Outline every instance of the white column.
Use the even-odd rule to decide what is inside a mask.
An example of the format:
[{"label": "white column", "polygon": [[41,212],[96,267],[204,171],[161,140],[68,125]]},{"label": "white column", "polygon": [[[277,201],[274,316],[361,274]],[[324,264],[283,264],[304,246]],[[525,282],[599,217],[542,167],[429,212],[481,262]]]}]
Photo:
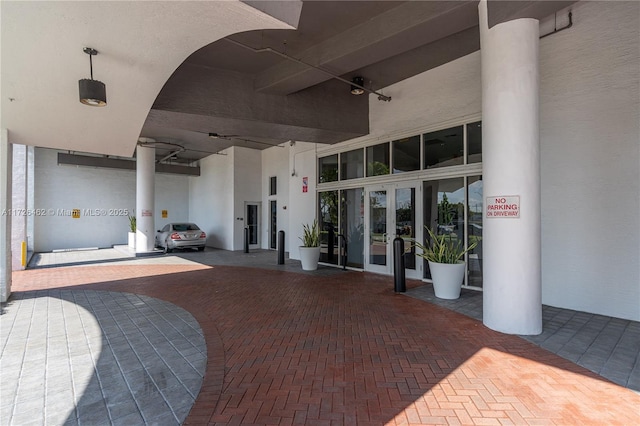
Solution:
[{"label": "white column", "polygon": [[[482,70],[482,102],[483,176],[485,207],[483,226],[483,322],[488,327],[505,333],[530,335],[542,333],[540,222],[539,111],[539,77],[538,68],[539,25],[536,19],[520,19],[498,24],[489,30],[487,22],[487,2],[482,0],[479,5]],[[504,204],[508,204],[509,210],[502,210]]]},{"label": "white column", "polygon": [[1,129],[0,132],[0,302],[6,302],[11,293],[12,262],[11,259],[11,225],[12,193],[12,146],[8,140],[8,133],[6,129]]},{"label": "white column", "polygon": [[33,217],[34,210],[27,205],[27,169],[28,165],[27,158],[27,146],[18,144],[12,144],[13,148],[12,171],[12,208],[20,213],[12,216],[12,270],[22,270],[26,268],[22,265],[22,245],[27,243],[27,224],[28,218]]},{"label": "white column", "polygon": [[[27,146],[27,164],[26,168],[27,176],[27,182],[26,186],[27,196],[27,208],[32,210],[35,209],[35,150],[33,146]],[[27,229],[26,233],[27,241],[27,248],[28,252],[34,252],[34,245],[35,215],[27,216]]]},{"label": "white column", "polygon": [[155,197],[155,185],[154,181],[155,175],[155,147],[137,145],[136,183],[136,253],[143,253],[153,251],[154,247],[155,231],[154,209]]}]

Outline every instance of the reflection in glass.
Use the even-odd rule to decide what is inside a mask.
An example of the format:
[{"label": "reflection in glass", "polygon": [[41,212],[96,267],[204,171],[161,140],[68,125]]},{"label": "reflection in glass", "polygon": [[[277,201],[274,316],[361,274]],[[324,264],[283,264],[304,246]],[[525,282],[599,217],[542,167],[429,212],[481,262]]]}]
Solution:
[{"label": "reflection in glass", "polygon": [[249,233],[249,244],[254,245],[258,244],[258,206],[254,204],[249,204],[251,205],[247,205],[247,225]]},{"label": "reflection in glass", "polygon": [[425,161],[424,166],[426,169],[431,168],[443,167],[463,164],[463,148],[464,138],[462,125],[456,127],[442,130],[425,134],[424,137],[424,151]]},{"label": "reflection in glass", "polygon": [[330,156],[324,157],[318,159],[319,178],[319,183],[330,182],[338,181],[338,156],[339,155],[335,154]]},{"label": "reflection in glass", "polygon": [[468,177],[467,201],[468,199],[468,222],[467,229],[469,244],[477,240],[478,244],[474,249],[469,252],[468,259],[468,286],[482,287],[483,247],[482,235],[483,227],[483,182],[481,176]]},{"label": "reflection in glass", "polygon": [[366,148],[367,168],[367,176],[376,176],[389,174],[390,168],[390,163],[389,158],[390,154],[389,147],[389,142],[368,147]]},{"label": "reflection in glass", "polygon": [[412,137],[396,140],[392,142],[393,156],[393,173],[398,173],[417,170],[420,170],[420,136],[412,136]]},{"label": "reflection in glass", "polygon": [[[464,178],[453,178],[433,181],[427,181],[423,183],[424,205],[424,224],[432,229],[439,235],[445,234],[450,236],[454,239],[464,240],[464,209],[465,201]],[[431,278],[430,271],[428,267],[428,262],[424,261],[425,278]],[[427,240],[428,236],[425,231],[424,244],[428,244]]]},{"label": "reflection in glass", "polygon": [[354,179],[364,177],[364,149],[359,149],[346,152],[340,154],[341,170],[340,180]]},{"label": "reflection in glass", "polygon": [[338,191],[325,191],[318,193],[319,201],[319,213],[320,245],[321,249],[320,260],[322,262],[334,264],[338,264],[338,252],[336,235],[338,232]]},{"label": "reflection in glass", "polygon": [[401,188],[395,190],[396,215],[395,213],[396,232],[396,236],[403,238],[404,244],[405,269],[416,269],[415,254],[415,248],[411,241],[415,236],[415,188]]},{"label": "reflection in glass", "polygon": [[468,158],[467,163],[475,163],[482,162],[482,126],[480,121],[473,123],[467,124],[467,130]]},{"label": "reflection in glass", "polygon": [[369,204],[370,208],[369,213],[370,230],[369,241],[369,264],[386,265],[387,261],[387,196],[386,191],[382,190],[380,191],[373,191],[369,192]]},{"label": "reflection in glass", "polygon": [[342,216],[341,221],[342,233],[345,237],[347,241],[347,266],[359,268],[364,268],[364,192],[362,188],[350,189],[341,191],[342,197],[342,204],[340,209]]},{"label": "reflection in glass", "polygon": [[277,202],[271,199],[270,204],[270,249],[277,249]]}]

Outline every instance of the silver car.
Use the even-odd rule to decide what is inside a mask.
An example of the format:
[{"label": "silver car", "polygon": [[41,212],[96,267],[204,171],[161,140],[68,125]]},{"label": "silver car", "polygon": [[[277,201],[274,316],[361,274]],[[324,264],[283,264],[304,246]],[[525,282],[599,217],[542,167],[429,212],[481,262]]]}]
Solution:
[{"label": "silver car", "polygon": [[169,223],[162,228],[162,230],[158,230],[155,239],[155,243],[156,247],[163,248],[166,254],[174,249],[179,248],[196,248],[200,251],[205,250],[206,238],[206,233],[199,228],[195,223]]}]

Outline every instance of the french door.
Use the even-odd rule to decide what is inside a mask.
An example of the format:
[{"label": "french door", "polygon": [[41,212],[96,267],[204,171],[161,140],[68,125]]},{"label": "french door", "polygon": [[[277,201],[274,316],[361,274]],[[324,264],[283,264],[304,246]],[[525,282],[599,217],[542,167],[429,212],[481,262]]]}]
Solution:
[{"label": "french door", "polygon": [[416,262],[415,248],[412,243],[413,238],[421,241],[422,235],[422,227],[418,222],[419,218],[415,213],[422,210],[422,197],[418,195],[422,188],[419,183],[399,183],[366,187],[365,204],[366,217],[365,224],[365,270],[385,274],[393,274],[393,242],[396,237],[402,238],[406,273],[407,278],[421,279],[422,262]]}]

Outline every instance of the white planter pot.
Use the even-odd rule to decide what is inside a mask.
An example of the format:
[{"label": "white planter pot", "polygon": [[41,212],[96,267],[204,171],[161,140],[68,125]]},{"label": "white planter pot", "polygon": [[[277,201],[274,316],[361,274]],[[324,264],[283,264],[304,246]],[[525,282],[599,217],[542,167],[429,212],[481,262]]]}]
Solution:
[{"label": "white planter pot", "polygon": [[311,271],[317,269],[320,255],[320,247],[306,247],[300,246],[300,258],[303,270]]},{"label": "white planter pot", "polygon": [[134,232],[129,232],[128,235],[128,247],[134,249],[135,249],[136,243],[136,233]]},{"label": "white planter pot", "polygon": [[455,299],[459,298],[465,271],[465,262],[461,261],[456,264],[449,264],[437,263],[429,261],[428,263],[431,273],[435,295],[436,297],[444,299]]}]

